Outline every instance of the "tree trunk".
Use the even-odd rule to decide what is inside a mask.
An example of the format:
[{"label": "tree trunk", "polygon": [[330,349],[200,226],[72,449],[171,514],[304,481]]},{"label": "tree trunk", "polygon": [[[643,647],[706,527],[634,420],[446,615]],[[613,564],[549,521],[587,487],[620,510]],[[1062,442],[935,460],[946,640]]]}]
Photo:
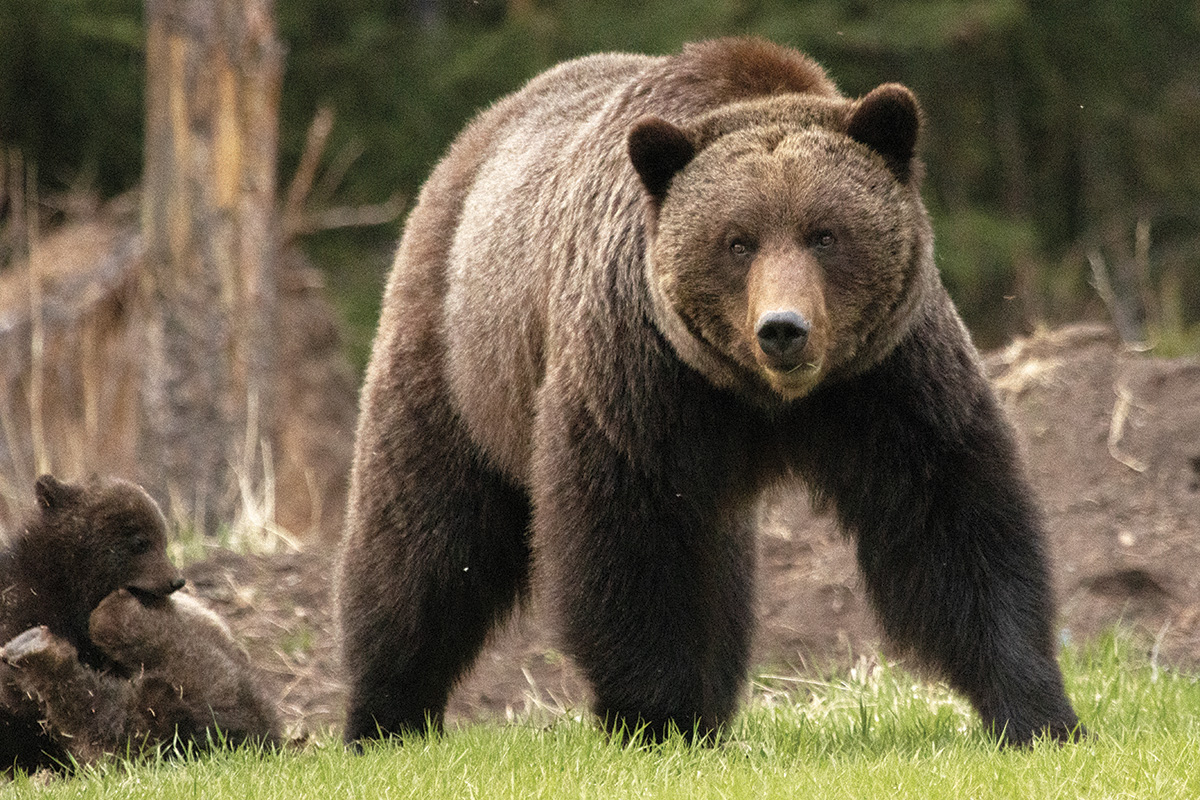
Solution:
[{"label": "tree trunk", "polygon": [[146,259],[139,292],[140,311],[146,324],[143,382],[143,421],[139,451],[144,478],[177,519],[190,519],[204,532],[232,522],[237,506],[238,480],[254,480],[271,431],[271,335],[275,302],[275,178],[279,92],[283,57],[274,26],[274,0],[146,0],[147,42],[147,123],[142,218]]}]

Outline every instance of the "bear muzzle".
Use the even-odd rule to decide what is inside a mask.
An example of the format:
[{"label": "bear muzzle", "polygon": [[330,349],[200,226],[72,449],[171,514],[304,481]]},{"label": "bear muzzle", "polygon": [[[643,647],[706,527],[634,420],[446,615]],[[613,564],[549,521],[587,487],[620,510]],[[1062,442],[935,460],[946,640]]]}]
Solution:
[{"label": "bear muzzle", "polygon": [[164,598],[183,588],[186,582],[181,572],[165,561],[162,568],[142,575],[136,580],[123,587],[139,599]]},{"label": "bear muzzle", "polygon": [[814,320],[808,315],[796,309],[766,311],[758,316],[753,328],[754,358],[761,370],[760,374],[777,394],[787,401],[795,400],[811,391],[821,379],[825,365],[827,333],[821,324],[821,319]]},{"label": "bear muzzle", "polygon": [[755,333],[759,348],[766,358],[768,367],[776,370],[789,371],[803,364],[805,347],[811,326],[808,320],[798,312],[793,310],[765,312],[757,321]]},{"label": "bear muzzle", "polygon": [[825,303],[824,271],[811,253],[798,247],[791,239],[779,241],[777,236],[771,244],[763,245],[762,252],[751,265],[746,280],[746,302],[741,323],[742,341],[751,351],[758,374],[778,395],[790,401],[806,394],[818,383],[825,369],[830,343],[830,322]]}]

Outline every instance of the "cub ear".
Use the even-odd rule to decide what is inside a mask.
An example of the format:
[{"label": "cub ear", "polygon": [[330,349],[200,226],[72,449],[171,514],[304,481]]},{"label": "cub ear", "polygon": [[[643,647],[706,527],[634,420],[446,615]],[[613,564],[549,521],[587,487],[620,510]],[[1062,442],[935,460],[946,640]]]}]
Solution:
[{"label": "cub ear", "polygon": [[888,83],[877,87],[855,103],[848,122],[847,133],[851,138],[871,148],[884,157],[889,167],[900,181],[907,182],[911,174],[917,139],[920,127],[920,111],[916,98],[907,87],[896,83]]},{"label": "cub ear", "polygon": [[44,510],[59,509],[70,503],[78,494],[78,488],[62,482],[50,474],[43,474],[35,480],[35,492],[39,506]]},{"label": "cub ear", "polygon": [[669,122],[657,117],[645,117],[637,122],[630,130],[627,142],[629,157],[643,184],[650,195],[660,201],[664,197],[674,175],[689,163],[695,155],[695,147],[685,131]]}]

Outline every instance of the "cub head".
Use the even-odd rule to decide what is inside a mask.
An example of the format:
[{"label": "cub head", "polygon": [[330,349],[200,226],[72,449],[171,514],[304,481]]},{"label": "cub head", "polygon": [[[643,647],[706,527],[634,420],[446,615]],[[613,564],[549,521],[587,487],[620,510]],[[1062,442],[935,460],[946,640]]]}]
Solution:
[{"label": "cub head", "polygon": [[150,597],[166,597],[184,585],[182,574],[168,559],[166,521],[157,503],[137,485],[119,479],[93,478],[82,484],[64,483],[49,474],[37,478],[35,487],[40,517],[38,527],[48,544],[69,551],[62,557],[65,563],[71,564],[78,590],[90,608],[94,608],[107,594],[119,589]]},{"label": "cub head", "polygon": [[[125,589],[118,589],[106,597],[90,614],[88,627],[90,639],[111,659],[131,672],[163,669],[175,673],[176,678],[193,670],[197,652],[234,654],[241,652],[228,625],[199,599],[183,592],[164,597],[137,595]],[[205,675],[204,680],[219,681],[220,675]]]},{"label": "cub head", "polygon": [[913,94],[903,86],[887,83],[857,101],[797,94],[768,97],[724,106],[685,128],[655,117],[638,121],[628,135],[628,152],[645,193],[648,236],[647,279],[659,326],[682,358],[718,386],[733,389],[767,406],[802,398],[822,383],[863,371],[879,361],[904,336],[927,287],[936,280],[932,258],[932,236],[917,188],[919,168],[915,154],[921,114]]}]

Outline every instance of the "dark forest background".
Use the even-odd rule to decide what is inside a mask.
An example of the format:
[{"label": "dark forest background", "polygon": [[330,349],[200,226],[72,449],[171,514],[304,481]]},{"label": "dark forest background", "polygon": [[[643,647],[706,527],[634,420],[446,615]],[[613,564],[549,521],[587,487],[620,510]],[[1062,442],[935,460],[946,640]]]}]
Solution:
[{"label": "dark forest background", "polygon": [[[1087,318],[1115,320],[1127,341],[1147,340],[1163,356],[1200,348],[1200,4],[1192,0],[906,2],[758,0],[407,0],[276,0],[279,34],[287,48],[281,107],[279,186],[285,187],[298,166],[311,120],[322,106],[335,114],[326,167],[326,200],[344,206],[376,204],[398,194],[410,201],[448,142],[475,112],[557,61],[602,49],[670,53],[690,39],[752,32],[815,55],[849,96],[894,79],[915,88],[927,113],[925,198],[934,215],[941,271],[981,345],[993,346],[1037,326]],[[142,0],[0,0],[0,158],[36,165],[36,189],[46,217],[66,216],[83,197],[102,202],[139,184],[143,158],[145,43]],[[360,365],[372,334],[379,296],[399,222],[307,235],[304,246],[329,276]],[[0,205],[0,226],[13,216]]]}]

